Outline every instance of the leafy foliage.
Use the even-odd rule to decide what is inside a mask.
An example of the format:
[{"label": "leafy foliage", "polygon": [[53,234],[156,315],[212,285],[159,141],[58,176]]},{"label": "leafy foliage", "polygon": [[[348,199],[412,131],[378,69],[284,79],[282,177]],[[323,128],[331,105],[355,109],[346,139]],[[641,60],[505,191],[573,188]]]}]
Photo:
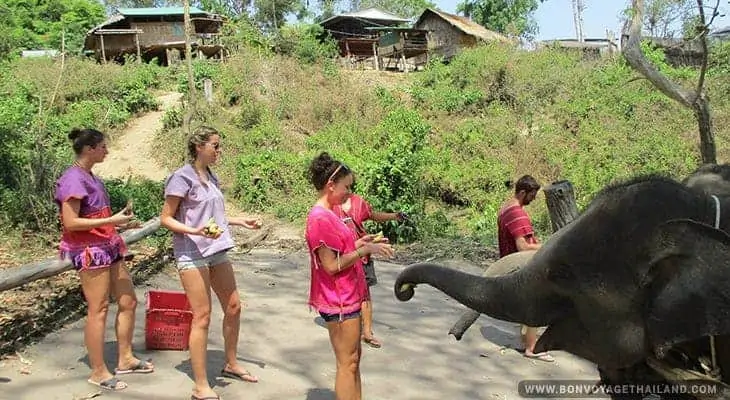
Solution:
[{"label": "leafy foliage", "polygon": [[72,54],[79,54],[83,46],[83,42],[87,31],[105,19],[104,7],[99,2],[91,0],[52,0],[48,1],[30,0],[8,0],[0,4],[0,34],[3,38],[3,42],[0,46],[0,59],[16,54],[23,49],[61,49],[61,43],[64,39],[66,49]]},{"label": "leafy foliage", "polygon": [[537,33],[538,29],[537,23],[534,19],[533,14],[537,9],[539,4],[546,0],[465,0],[457,5],[457,12],[462,13],[476,22],[491,30],[502,33],[527,38],[531,38]]}]

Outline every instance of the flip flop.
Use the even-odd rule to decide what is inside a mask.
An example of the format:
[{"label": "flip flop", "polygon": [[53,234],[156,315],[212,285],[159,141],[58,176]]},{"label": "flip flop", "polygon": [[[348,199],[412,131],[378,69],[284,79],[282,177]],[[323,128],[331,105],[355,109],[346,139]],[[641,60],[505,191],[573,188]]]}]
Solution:
[{"label": "flip flop", "polygon": [[214,396],[202,397],[198,397],[192,394],[190,400],[220,400],[220,396]]},{"label": "flip flop", "polygon": [[130,368],[122,370],[118,369],[119,368],[115,369],[115,374],[120,375],[137,373],[142,374],[152,373],[154,371],[154,367],[150,362],[146,361],[139,360],[135,365]]},{"label": "flip flop", "polygon": [[87,382],[91,384],[99,387],[106,390],[113,391],[120,391],[125,389],[129,386],[124,382],[115,377],[113,377],[104,381],[98,382],[88,379]]},{"label": "flip flop", "polygon": [[365,343],[370,346],[374,348],[381,348],[382,344],[377,339],[373,338],[367,338],[363,337],[362,340]]},{"label": "flip flop", "polygon": [[254,376],[250,372],[246,371],[242,373],[237,373],[223,369],[221,372],[222,376],[240,380],[245,382],[256,383],[258,382],[258,377]]},{"label": "flip flop", "polygon": [[546,353],[542,353],[530,354],[524,353],[523,356],[527,358],[534,359],[546,362],[553,362],[555,361],[553,357],[550,354]]}]

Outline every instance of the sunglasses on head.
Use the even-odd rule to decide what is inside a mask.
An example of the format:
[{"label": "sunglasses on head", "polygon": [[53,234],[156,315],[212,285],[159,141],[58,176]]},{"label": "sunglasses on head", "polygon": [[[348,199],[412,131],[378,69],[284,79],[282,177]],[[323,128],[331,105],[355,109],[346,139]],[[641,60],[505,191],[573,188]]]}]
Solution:
[{"label": "sunglasses on head", "polygon": [[339,165],[330,176],[328,179],[328,182],[333,182],[336,176],[341,170],[345,173],[347,173],[350,171],[348,167],[343,163],[340,163]]}]

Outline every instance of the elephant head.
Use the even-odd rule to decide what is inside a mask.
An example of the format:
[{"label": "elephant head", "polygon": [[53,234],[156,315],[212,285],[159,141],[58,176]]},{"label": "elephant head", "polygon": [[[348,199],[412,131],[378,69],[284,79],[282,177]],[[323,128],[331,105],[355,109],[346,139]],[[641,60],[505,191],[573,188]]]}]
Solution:
[{"label": "elephant head", "polygon": [[730,196],[730,164],[706,164],[696,170],[681,182],[691,188],[699,190],[707,194],[714,194],[720,196]]},{"label": "elephant head", "polygon": [[[516,271],[497,277],[480,277],[433,264],[417,264],[407,267],[399,274],[394,287],[396,297],[403,302],[412,299],[415,285],[424,283],[435,287],[471,309],[498,319],[546,328],[534,351],[563,350],[585,358],[604,368],[620,368],[632,365],[651,355],[662,357],[667,349],[675,344],[711,335],[730,333],[730,236],[710,225],[715,223],[717,208],[714,200],[703,193],[666,178],[652,176],[639,178],[609,187],[600,192],[577,219],[554,234]],[[722,198],[721,205],[720,227],[730,227],[730,202]]]}]

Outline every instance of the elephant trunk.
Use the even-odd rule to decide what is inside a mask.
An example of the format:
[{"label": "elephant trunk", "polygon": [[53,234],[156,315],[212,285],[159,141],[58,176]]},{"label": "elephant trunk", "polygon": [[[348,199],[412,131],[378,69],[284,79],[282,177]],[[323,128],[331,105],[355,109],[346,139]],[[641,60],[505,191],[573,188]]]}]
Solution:
[{"label": "elephant trunk", "polygon": [[525,324],[531,326],[545,326],[562,311],[560,305],[546,293],[543,280],[531,272],[532,268],[525,268],[510,274],[498,277],[483,277],[433,264],[424,263],[409,266],[399,274],[394,287],[396,297],[402,301],[409,301],[414,294],[415,285],[425,283],[441,291],[471,309],[497,319]]},{"label": "elephant trunk", "polygon": [[455,337],[457,341],[461,340],[465,332],[474,324],[481,314],[479,312],[469,309],[463,313],[461,317],[452,327],[448,332]]}]

